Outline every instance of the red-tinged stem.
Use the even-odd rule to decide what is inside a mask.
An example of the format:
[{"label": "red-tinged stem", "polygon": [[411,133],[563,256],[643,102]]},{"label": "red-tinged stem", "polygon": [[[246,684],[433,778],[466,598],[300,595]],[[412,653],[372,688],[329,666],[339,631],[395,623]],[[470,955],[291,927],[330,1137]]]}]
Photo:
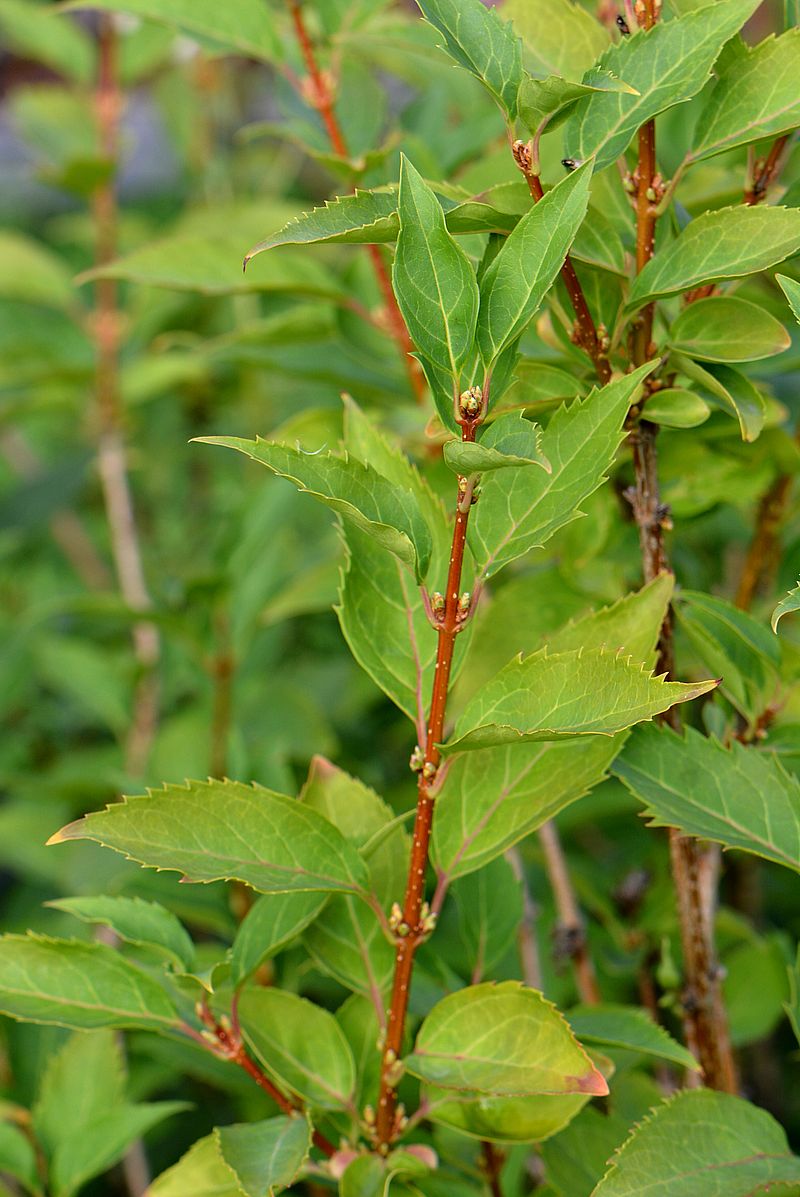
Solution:
[{"label": "red-tinged stem", "polygon": [[[611,369],[606,355],[607,345],[603,344],[588,306],[587,301],[570,256],[567,255],[561,270],[561,275],[569,296],[576,317],[575,340],[591,358],[602,385],[611,380]],[[544,192],[530,148],[522,142],[515,142],[512,151],[516,162],[528,185],[531,196],[536,203],[543,197]]]},{"label": "red-tinged stem", "polygon": [[[444,610],[438,629],[437,655],[422,767],[419,773],[417,806],[407,883],[401,922],[395,929],[396,939],[395,971],[387,1022],[376,1123],[377,1149],[386,1152],[398,1133],[395,1067],[401,1055],[415,953],[429,932],[423,907],[425,878],[434,813],[436,777],[440,764],[439,744],[443,738],[450,675],[456,638],[463,625],[464,615],[459,602],[459,597],[472,493],[460,484],[447,580]],[[480,415],[462,423],[462,441],[473,441]]]},{"label": "red-tinged stem", "polygon": [[555,824],[551,821],[539,827],[538,836],[544,853],[547,874],[553,892],[558,918],[556,930],[556,955],[570,958],[574,967],[576,985],[582,1003],[595,1006],[602,1001],[592,960],[588,950],[584,925]]},{"label": "red-tinged stem", "polygon": [[492,1142],[487,1140],[481,1144],[485,1175],[492,1197],[503,1197],[501,1174],[504,1161],[503,1157]]},{"label": "red-tinged stem", "polygon": [[776,178],[781,168],[784,151],[790,140],[792,134],[786,133],[775,140],[766,158],[755,163],[752,177],[745,191],[743,198],[744,204],[750,206],[756,205],[766,198],[769,187]]},{"label": "red-tinged stem", "polygon": [[[93,327],[96,349],[96,400],[99,426],[98,463],[116,573],[123,600],[134,610],[145,611],[152,605],[144,574],[140,544],[128,474],[127,456],[123,430],[124,420],[119,389],[119,360],[120,318],[117,302],[117,283],[112,279],[101,278],[96,282]],[[134,700],[133,715],[126,750],[126,769],[135,776],[144,772],[157,725],[159,696],[156,669],[160,654],[160,637],[154,624],[143,620],[134,624],[132,633],[134,650],[141,673]],[[118,83],[117,40],[111,13],[99,15],[98,76],[95,97],[96,116],[102,154],[111,165],[117,162],[122,99]],[[114,180],[110,177],[95,188],[93,200],[97,266],[105,266],[116,256],[117,226],[117,203]]]},{"label": "red-tinged stem", "polygon": [[[289,0],[289,7],[296,36],[307,71],[308,87],[306,97],[320,114],[334,152],[342,158],[349,158],[347,143],[334,108],[334,90],[329,75],[320,68],[312,41],[306,25],[302,9],[302,0]],[[383,296],[390,333],[401,352],[411,386],[417,402],[424,403],[426,395],[425,381],[417,361],[410,356],[414,347],[396,301],[386,263],[378,245],[365,246],[372,261],[375,276]]]}]

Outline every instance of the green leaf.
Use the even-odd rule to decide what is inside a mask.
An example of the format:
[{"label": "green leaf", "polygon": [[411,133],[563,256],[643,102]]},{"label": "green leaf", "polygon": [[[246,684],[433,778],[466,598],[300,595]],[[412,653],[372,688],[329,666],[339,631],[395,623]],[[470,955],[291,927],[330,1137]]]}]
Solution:
[{"label": "green leaf", "polygon": [[779,687],[781,654],[779,645],[760,621],[725,600],[696,591],[683,591],[675,609],[679,625],[686,633],[705,667],[721,677],[720,690],[752,726],[775,698]]},{"label": "green leaf", "polygon": [[538,992],[513,981],[483,984],[460,990],[439,1002],[425,1019],[418,1033],[413,1054],[404,1061],[411,1074],[446,1089],[468,1089],[495,1096],[526,1096],[570,1093],[600,1095],[608,1093],[607,1084],[572,1034],[561,1013]]},{"label": "green leaf", "polygon": [[776,274],[775,279],[779,284],[784,292],[796,319],[800,324],[800,282],[783,275]]},{"label": "green leaf", "polygon": [[675,240],[654,255],[634,280],[627,306],[632,311],[653,299],[687,291],[702,284],[740,277],[772,267],[800,250],[800,209],[740,205],[705,213],[691,221]]},{"label": "green leaf", "polygon": [[422,355],[440,369],[449,372],[457,386],[460,371],[473,347],[479,300],[477,283],[470,260],[447,231],[443,210],[436,197],[404,155],[401,159],[401,169],[398,208],[400,224],[392,276],[394,291],[413,343]]},{"label": "green leaf", "polygon": [[299,1115],[288,1117],[278,1117],[259,1122],[234,1125],[218,1128],[213,1132],[219,1147],[221,1157],[231,1170],[246,1197],[271,1197],[289,1186],[293,1183],[307,1158],[311,1141],[311,1130],[306,1117]]},{"label": "green leaf", "polygon": [[590,1099],[590,1095],[543,1096],[515,1098],[498,1098],[467,1092],[458,1092],[426,1086],[425,1095],[429,1104],[428,1115],[431,1121],[451,1127],[464,1134],[484,1140],[508,1143],[539,1143],[558,1133],[574,1118]]},{"label": "green leaf", "polygon": [[579,80],[609,45],[609,35],[606,29],[588,12],[573,0],[506,0],[503,10],[525,42],[525,59],[538,74],[562,76],[569,80]]},{"label": "green leaf", "polygon": [[800,580],[797,585],[777,604],[773,611],[771,619],[771,625],[773,632],[777,634],[779,621],[785,614],[794,612],[800,609]]},{"label": "green leaf", "polygon": [[766,416],[766,406],[763,396],[746,376],[732,367],[721,363],[703,365],[673,350],[671,361],[680,372],[695,382],[702,391],[705,401],[733,416],[738,421],[743,441],[751,442],[757,439],[763,427]]},{"label": "green leaf", "polygon": [[191,36],[196,35],[212,47],[264,61],[273,61],[282,57],[273,19],[269,9],[257,0],[238,0],[235,8],[221,5],[212,0],[72,0],[63,7],[69,11],[91,8],[107,11],[127,13],[173,26]]},{"label": "green leaf", "polygon": [[590,169],[575,171],[544,196],[519,222],[487,269],[481,281],[481,302],[477,328],[477,339],[484,365],[490,368],[503,350],[520,336],[538,309],[559,272],[587,210],[590,180]]},{"label": "green leaf", "polygon": [[179,969],[190,969],[194,958],[194,946],[190,936],[173,913],[158,903],[135,898],[102,895],[98,896],[67,898],[49,901],[47,905],[73,915],[84,922],[107,925],[125,942],[157,948]]},{"label": "green leaf", "polygon": [[525,468],[496,471],[487,477],[469,527],[469,544],[483,576],[488,578],[509,562],[542,545],[559,529],[581,515],[579,504],[595,491],[604,479],[624,434],[624,422],[639,385],[656,363],[648,364],[592,393],[589,397],[561,407],[553,416],[541,437],[541,451],[553,468],[550,474]]},{"label": "green leaf", "polygon": [[714,88],[709,92],[697,121],[699,139],[691,152],[692,159],[701,160],[728,149],[791,130],[800,125],[800,97],[795,83],[800,69],[800,29],[794,28],[778,38],[768,37],[756,46],[746,48],[745,54],[737,56],[721,74]]},{"label": "green leaf", "polygon": [[[724,955],[723,998],[728,1016],[732,1044],[736,1047],[762,1041],[773,1032],[785,1016],[790,987],[787,975],[786,945],[781,933],[765,938],[754,937],[750,942],[741,943]],[[753,977],[758,977],[757,999],[754,1000]]]},{"label": "green leaf", "polygon": [[327,820],[294,799],[254,784],[213,780],[164,787],[90,813],[62,829],[51,838],[51,844],[76,839],[91,839],[149,867],[182,872],[190,880],[197,882],[237,879],[264,893],[287,893],[297,891],[361,892],[367,884],[366,867],[356,851]]},{"label": "green leaf", "polygon": [[548,655],[546,649],[524,658],[521,654],[506,666],[473,698],[456,724],[453,736],[443,748],[444,753],[460,752],[506,744],[589,735],[612,735],[666,710],[678,702],[689,701],[715,688],[715,680],[690,684],[668,682],[628,659],[604,650],[573,651]]},{"label": "green leaf", "polygon": [[238,928],[231,952],[231,981],[237,987],[258,969],[262,963],[275,955],[299,937],[302,932],[319,914],[328,899],[328,895],[322,892],[301,892],[264,894],[253,904]]},{"label": "green leaf", "polygon": [[251,987],[242,992],[239,1005],[239,1015],[245,1039],[263,1065],[284,1085],[313,1106],[323,1109],[339,1109],[350,1104],[355,1086],[355,1065],[349,1045],[336,1019],[326,1010],[288,991]]},{"label": "green leaf", "polygon": [[688,728],[683,738],[667,728],[638,728],[613,766],[613,771],[643,804],[652,826],[679,827],[685,834],[718,842],[800,871],[800,782],[783,768],[779,760],[768,753],[756,752],[735,742],[729,750],[716,741]]},{"label": "green leaf", "polygon": [[90,82],[93,74],[93,49],[86,33],[76,22],[62,17],[57,9],[25,0],[0,0],[0,27],[8,44],[24,56],[46,64],[68,78],[86,84]]},{"label": "green leaf", "polygon": [[37,1101],[32,1111],[33,1124],[37,1139],[47,1155],[51,1156],[59,1144],[81,1133],[84,1126],[109,1110],[124,1104],[125,1092],[124,1060],[119,1040],[111,1030],[99,1030],[91,1033],[75,1032],[50,1059],[40,1085]]},{"label": "green leaf", "polygon": [[332,509],[376,540],[379,544],[415,570],[419,582],[424,578],[429,564],[432,546],[430,531],[413,493],[408,489],[393,485],[373,468],[358,461],[328,453],[310,453],[274,442],[258,439],[254,441],[236,437],[196,437],[201,442],[233,448],[266,466],[272,472],[291,481],[301,490]]},{"label": "green leaf", "polygon": [[610,605],[571,621],[546,637],[548,653],[557,653],[595,649],[604,649],[629,655],[632,659],[651,665],[655,665],[656,649],[674,588],[674,579],[667,573],[658,576],[639,590],[632,592]]},{"label": "green leaf", "polygon": [[253,247],[245,257],[245,265],[261,252],[283,245],[302,245],[318,243],[335,243],[356,244],[392,241],[396,238],[399,228],[397,187],[391,186],[368,191],[357,190],[351,195],[339,197],[293,219],[275,233]]},{"label": "green leaf", "polygon": [[[32,1193],[37,1197],[41,1197],[42,1191],[35,1149],[33,1144],[23,1131],[8,1122],[0,1122],[0,1173],[7,1178],[12,1177],[21,1182],[27,1192]],[[20,1190],[0,1189],[10,1197]]]},{"label": "green leaf", "polygon": [[161,1031],[174,1030],[180,1026],[180,1020],[161,984],[106,945],[54,939],[29,933],[25,935],[6,935],[0,939],[0,1011],[16,1019],[82,1029],[106,1027],[139,1028]]},{"label": "green leaf", "polygon": [[602,1047],[619,1048],[667,1060],[683,1068],[699,1071],[700,1067],[691,1052],[678,1043],[658,1024],[653,1021],[645,1010],[635,1007],[607,1004],[595,1006],[579,1006],[570,1011],[567,1018],[576,1036],[584,1043],[597,1044]]},{"label": "green leaf", "polygon": [[791,1155],[784,1131],[770,1114],[732,1095],[706,1090],[684,1090],[659,1106],[632,1133],[613,1158],[610,1168],[591,1197],[638,1197],[646,1183],[648,1197],[691,1197],[713,1193],[717,1197],[749,1197],[775,1183],[800,1181],[800,1159]]},{"label": "green leaf", "polygon": [[726,0],[673,20],[658,23],[648,32],[639,31],[608,48],[599,60],[598,67],[625,81],[638,95],[610,91],[591,95],[576,104],[566,124],[564,142],[566,155],[579,161],[594,158],[597,171],[609,165],[624,153],[637,130],[646,122],[672,106],[690,99],[701,90],[722,47],[745,22],[758,5],[758,0]]},{"label": "green leaf", "polygon": [[540,447],[542,431],[540,427],[527,421],[519,412],[498,417],[491,425],[480,442],[449,441],[444,444],[443,457],[446,465],[457,474],[464,475],[487,472],[498,469],[531,465],[538,465],[548,473],[553,472],[550,464],[543,455]]},{"label": "green leaf", "polygon": [[708,404],[698,395],[691,391],[681,388],[666,388],[653,393],[647,400],[644,413],[647,420],[665,427],[678,428],[689,428],[701,425],[708,419],[710,412]]},{"label": "green leaf", "polygon": [[718,296],[700,299],[685,307],[670,327],[668,341],[670,345],[694,358],[714,362],[751,361],[775,355],[790,347],[791,339],[782,324],[760,306],[732,296]]},{"label": "green leaf", "polygon": [[[492,968],[505,954],[513,940],[523,917],[523,898],[520,883],[506,859],[495,859],[486,867],[455,882],[451,889],[451,894],[458,917],[459,938],[455,941],[454,964],[462,974],[475,980],[486,976]],[[444,943],[440,950],[444,952],[448,947]]]},{"label": "green leaf", "polygon": [[510,120],[515,119],[517,108],[517,94],[522,77],[522,46],[511,25],[492,8],[487,8],[477,0],[418,0],[418,5],[425,18],[444,38],[444,47],[454,60],[482,82]]},{"label": "green leaf", "polygon": [[75,305],[76,297],[69,269],[61,259],[40,242],[16,232],[0,231],[0,296],[16,301],[40,305],[67,311]]},{"label": "green leaf", "polygon": [[130,1146],[148,1131],[168,1117],[189,1108],[185,1102],[161,1102],[133,1105],[124,1105],[97,1115],[94,1119],[80,1126],[72,1136],[61,1141],[53,1156],[50,1168],[50,1180],[53,1197],[73,1197],[88,1180],[106,1171],[121,1160]]},{"label": "green leaf", "polygon": [[197,1141],[181,1158],[177,1163],[159,1175],[147,1190],[147,1197],[202,1197],[245,1197],[234,1173],[223,1159],[215,1132]]},{"label": "green leaf", "polygon": [[[518,97],[519,117],[533,135],[546,125],[551,129],[557,125],[576,101],[599,91],[622,91],[630,94],[634,91],[625,83],[606,71],[592,71],[582,82],[572,82],[559,75],[552,75],[544,79],[538,79],[526,74],[520,87]],[[587,14],[576,6],[569,5],[573,11],[579,13],[581,21]],[[604,36],[603,47],[607,44]]]}]

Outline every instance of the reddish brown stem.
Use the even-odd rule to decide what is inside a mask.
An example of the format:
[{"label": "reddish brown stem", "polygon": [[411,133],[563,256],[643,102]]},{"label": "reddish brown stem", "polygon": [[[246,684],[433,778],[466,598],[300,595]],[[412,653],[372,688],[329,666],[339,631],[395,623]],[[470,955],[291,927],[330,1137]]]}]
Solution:
[{"label": "reddish brown stem", "polygon": [[[347,143],[336,113],[334,89],[329,75],[320,68],[302,11],[302,0],[289,0],[289,7],[296,36],[307,71],[308,89],[305,97],[319,113],[335,153],[345,159],[349,158]],[[410,356],[414,348],[395,298],[386,262],[378,245],[368,245],[367,248],[384,301],[389,330],[401,353],[411,387],[417,401],[425,402],[426,392],[424,377],[417,361]]]},{"label": "reddish brown stem", "polygon": [[[460,486],[456,511],[443,614],[439,626],[433,689],[427,726],[423,763],[419,774],[417,808],[413,833],[411,855],[401,923],[396,932],[397,939],[393,988],[389,1007],[376,1124],[376,1137],[379,1150],[386,1151],[397,1134],[396,1118],[397,1108],[395,1066],[401,1055],[415,953],[429,931],[423,913],[425,877],[434,814],[436,774],[440,764],[439,744],[443,738],[450,675],[456,638],[463,623],[463,614],[458,603],[471,498]],[[462,424],[462,441],[474,441],[478,418]]]},{"label": "reddish brown stem", "polygon": [[750,206],[756,205],[766,198],[769,187],[776,178],[782,165],[782,159],[784,151],[792,135],[788,133],[777,138],[773,144],[766,158],[754,164],[753,177],[745,191],[743,198],[744,204]]},{"label": "reddish brown stem", "polygon": [[[152,605],[145,579],[127,466],[127,456],[123,431],[124,419],[119,390],[119,363],[120,315],[117,304],[117,286],[115,280],[102,278],[96,283],[93,326],[96,348],[96,400],[99,424],[98,463],[118,584],[124,601],[134,610],[145,611]],[[132,722],[126,748],[126,769],[136,776],[144,771],[157,726],[159,693],[156,669],[160,654],[160,640],[155,624],[142,620],[134,624],[132,633],[134,650],[141,672],[134,698]],[[95,98],[96,117],[102,153],[110,164],[117,163],[119,126],[122,99],[117,80],[117,41],[111,13],[99,17],[98,76]],[[114,181],[111,177],[94,189],[93,200],[97,266],[105,266],[116,256],[117,204]]]},{"label": "reddish brown stem", "polygon": [[791,476],[780,474],[759,501],[754,531],[741,574],[735,600],[736,606],[743,610],[749,609],[757,593],[775,570],[779,555],[780,531],[787,509],[793,481]]},{"label": "reddish brown stem", "polygon": [[[701,845],[672,829],[669,837],[672,872],[677,903],[684,962],[683,1020],[687,1043],[700,1062],[707,1086],[728,1092],[737,1092],[737,1079],[722,996],[713,935],[713,888],[701,884],[707,855]],[[631,502],[638,527],[645,582],[649,582],[670,567],[664,541],[664,532],[669,514],[660,502],[656,442],[657,426],[640,419],[631,435],[635,481]],[[656,214],[652,200],[658,193],[654,122],[649,122],[640,130],[637,181],[637,270],[641,270],[653,255]],[[643,312],[632,334],[633,365],[642,365],[652,354],[652,336],[653,307]],[[674,674],[672,615],[669,611],[661,629],[658,671]],[[641,23],[651,29],[657,17],[656,0],[645,0]],[[663,719],[678,731],[681,720],[675,707]]]},{"label": "reddish brown stem", "polygon": [[[602,384],[609,382],[611,378],[611,370],[606,354],[606,350],[599,335],[571,258],[567,255],[561,270],[561,275],[569,296],[575,315],[575,337],[578,343],[590,357]],[[536,203],[543,197],[544,193],[529,147],[521,142],[515,142],[513,148],[515,160],[528,185],[530,193]]]},{"label": "reddish brown stem", "polygon": [[503,1193],[501,1181],[501,1174],[504,1161],[503,1157],[492,1142],[487,1140],[481,1143],[483,1162],[483,1169],[492,1197],[503,1197]]},{"label": "reddish brown stem", "polygon": [[583,920],[579,908],[556,827],[553,822],[548,822],[539,827],[538,836],[544,853],[547,875],[554,897],[558,918],[556,930],[556,956],[571,958],[580,999],[584,1004],[597,1005],[602,1001],[592,960],[588,948]]}]

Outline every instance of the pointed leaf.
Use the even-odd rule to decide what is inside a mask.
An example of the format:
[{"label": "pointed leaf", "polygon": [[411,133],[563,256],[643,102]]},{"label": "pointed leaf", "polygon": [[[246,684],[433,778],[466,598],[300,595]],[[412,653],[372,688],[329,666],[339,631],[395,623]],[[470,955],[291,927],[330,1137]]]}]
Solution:
[{"label": "pointed leaf", "polygon": [[668,341],[671,346],[694,358],[715,362],[750,361],[772,356],[782,352],[790,346],[791,340],[783,325],[760,306],[732,296],[716,296],[698,300],[685,307],[670,327]]},{"label": "pointed leaf", "polygon": [[495,676],[469,704],[457,723],[451,740],[442,749],[447,753],[536,740],[552,740],[584,735],[612,735],[664,711],[676,703],[691,700],[715,688],[716,680],[690,684],[667,682],[627,658],[602,650],[575,651],[549,655],[543,650],[524,659],[521,654]]},{"label": "pointed leaf", "polygon": [[691,152],[694,160],[706,158],[735,146],[743,145],[796,128],[800,123],[800,98],[796,84],[800,68],[800,28],[792,28],[779,38],[769,37],[754,47],[747,47],[745,55],[737,56],[721,74],[714,88],[709,92],[697,121],[699,139]]},{"label": "pointed leaf", "polygon": [[619,1048],[667,1060],[683,1068],[699,1072],[700,1066],[690,1052],[676,1041],[640,1007],[606,1004],[595,1006],[579,1006],[571,1010],[567,1016],[572,1029],[581,1042],[613,1048]]},{"label": "pointed leaf", "polygon": [[288,991],[253,987],[243,990],[239,1005],[239,1015],[245,1039],[261,1062],[287,1087],[313,1106],[324,1109],[337,1109],[347,1106],[353,1095],[355,1084],[355,1067],[351,1050],[337,1021],[327,1010]]},{"label": "pointed leaf", "polygon": [[794,775],[786,772],[777,757],[750,749],[735,742],[730,749],[688,728],[683,738],[667,728],[638,728],[612,769],[643,804],[652,825],[677,827],[685,834],[718,842],[800,871],[800,783]]},{"label": "pointed leaf", "polygon": [[145,945],[159,949],[180,969],[190,969],[194,956],[194,946],[188,933],[173,913],[156,902],[150,902],[134,897],[100,895],[96,896],[69,898],[51,901],[47,905],[73,915],[84,922],[109,926],[123,941],[139,945]]},{"label": "pointed leaf", "polygon": [[773,632],[777,634],[779,621],[786,614],[800,610],[800,580],[797,585],[777,604],[773,611],[771,619],[771,625]]},{"label": "pointed leaf", "polygon": [[447,231],[443,210],[436,197],[409,161],[404,156],[401,160],[401,171],[398,207],[400,226],[392,274],[394,291],[412,340],[420,353],[437,367],[446,371],[457,381],[460,370],[472,349],[478,308],[478,290],[473,269],[466,255]]},{"label": "pointed leaf", "polygon": [[[546,123],[550,130],[561,122],[567,111],[580,99],[599,91],[618,91],[635,94],[634,89],[607,71],[595,70],[588,73],[582,82],[571,82],[559,75],[552,75],[544,79],[538,79],[526,74],[520,87],[518,97],[519,117],[533,135]],[[573,11],[580,14],[580,20],[589,15],[575,5],[570,5]],[[574,52],[574,46],[569,46],[570,53]]]},{"label": "pointed leaf", "polygon": [[129,962],[113,949],[102,944],[53,939],[31,934],[0,937],[0,1011],[16,1019],[82,1029],[105,1027],[136,1028],[164,1031],[178,1029],[180,1019],[165,991],[158,981]]},{"label": "pointed leaf", "polygon": [[38,1142],[49,1157],[61,1143],[79,1135],[83,1127],[107,1111],[124,1104],[125,1082],[124,1062],[119,1038],[108,1028],[89,1033],[76,1031],[49,1060],[40,1085],[37,1100],[32,1112],[33,1124]]},{"label": "pointed leaf", "polygon": [[358,892],[367,886],[367,869],[355,850],[329,821],[297,801],[254,784],[214,780],[167,786],[90,813],[56,833],[50,843],[84,838],[96,841],[151,868],[181,871],[190,881],[203,882],[234,878],[262,892],[325,891]]},{"label": "pointed leaf", "polygon": [[214,1129],[214,1135],[218,1144],[221,1157],[231,1170],[246,1197],[269,1197],[282,1191],[294,1182],[308,1155],[311,1139],[311,1131],[306,1117],[299,1115],[290,1117],[278,1117],[259,1122],[234,1125]]},{"label": "pointed leaf", "polygon": [[493,422],[480,442],[449,441],[444,444],[443,453],[445,464],[457,474],[465,475],[488,472],[499,469],[537,464],[549,474],[553,470],[541,450],[542,429],[525,419],[520,412],[497,417]]},{"label": "pointed leaf", "polygon": [[486,271],[481,281],[481,305],[478,317],[477,337],[482,359],[487,367],[496,361],[503,349],[519,337],[537,311],[560,269],[587,210],[590,179],[589,169],[575,171],[544,196],[520,221]]},{"label": "pointed leaf", "polygon": [[796,320],[800,323],[800,282],[784,275],[776,274],[775,278],[784,292],[788,300]]},{"label": "pointed leaf", "polygon": [[613,163],[627,148],[636,131],[647,121],[676,104],[690,99],[701,90],[722,47],[745,22],[758,5],[758,0],[726,0],[669,21],[657,23],[649,32],[638,32],[610,47],[599,60],[598,66],[624,81],[639,94],[604,92],[587,97],[576,104],[567,122],[564,140],[566,156],[582,162],[593,156],[598,170]]},{"label": "pointed leaf", "polygon": [[81,1126],[79,1132],[59,1144],[51,1161],[50,1180],[53,1197],[73,1197],[88,1180],[106,1171],[121,1160],[131,1144],[165,1119],[190,1107],[185,1102],[159,1102],[125,1105],[101,1114],[93,1120]]},{"label": "pointed leaf", "polygon": [[319,243],[340,243],[355,244],[392,241],[396,238],[399,227],[397,212],[398,197],[397,188],[393,186],[369,191],[356,191],[351,195],[339,197],[293,219],[276,232],[252,248],[245,257],[245,265],[259,253],[283,245],[301,245]]},{"label": "pointed leaf", "polygon": [[702,284],[737,278],[766,269],[800,251],[800,209],[773,207],[749,207],[741,205],[706,213],[691,221],[675,240],[656,254],[637,276],[632,286],[627,307],[632,311],[653,299],[689,290]]},{"label": "pointed leaf", "polygon": [[539,993],[511,980],[500,984],[486,983],[460,990],[439,1002],[421,1024],[413,1054],[404,1061],[408,1070],[422,1079],[447,1089],[467,1089],[498,1096],[523,1096],[576,1093],[602,1095],[608,1092],[607,1084],[573,1036],[561,1013]]},{"label": "pointed leaf", "polygon": [[291,481],[300,489],[338,513],[374,538],[378,543],[416,571],[418,580],[424,578],[431,555],[431,535],[414,496],[409,490],[394,486],[368,465],[330,453],[314,454],[274,442],[233,437],[205,437],[198,440],[235,449],[264,465],[274,473]]},{"label": "pointed leaf", "polygon": [[552,466],[552,474],[523,468],[496,471],[487,477],[469,528],[469,544],[484,577],[489,577],[509,562],[542,545],[560,528],[581,514],[579,504],[595,491],[604,479],[624,434],[624,422],[640,383],[656,363],[648,364],[592,393],[587,399],[563,406],[555,413],[541,437],[541,451]]},{"label": "pointed leaf", "polygon": [[516,116],[517,94],[522,77],[522,54],[520,41],[511,25],[492,8],[487,8],[477,0],[418,0],[418,5],[427,21],[444,36],[444,47],[454,60],[481,81],[511,120]]},{"label": "pointed leaf", "polygon": [[648,1197],[697,1197],[712,1193],[717,1197],[748,1197],[775,1184],[800,1181],[800,1160],[791,1154],[784,1131],[771,1115],[735,1096],[706,1090],[684,1090],[654,1109],[645,1121],[638,1126],[614,1156],[609,1171],[593,1191],[592,1197],[638,1197],[646,1183]]}]

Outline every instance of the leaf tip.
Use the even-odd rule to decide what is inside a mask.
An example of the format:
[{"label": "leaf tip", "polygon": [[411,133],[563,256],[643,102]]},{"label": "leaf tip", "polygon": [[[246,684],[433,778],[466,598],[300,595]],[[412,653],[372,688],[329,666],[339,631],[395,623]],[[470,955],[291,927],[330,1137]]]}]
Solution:
[{"label": "leaf tip", "polygon": [[606,1079],[598,1069],[593,1068],[591,1073],[585,1076],[568,1078],[575,1083],[577,1092],[600,1097],[608,1095],[610,1091]]},{"label": "leaf tip", "polygon": [[82,818],[67,824],[57,831],[47,839],[45,846],[50,846],[82,837],[83,833],[81,829],[84,823],[84,819]]}]

